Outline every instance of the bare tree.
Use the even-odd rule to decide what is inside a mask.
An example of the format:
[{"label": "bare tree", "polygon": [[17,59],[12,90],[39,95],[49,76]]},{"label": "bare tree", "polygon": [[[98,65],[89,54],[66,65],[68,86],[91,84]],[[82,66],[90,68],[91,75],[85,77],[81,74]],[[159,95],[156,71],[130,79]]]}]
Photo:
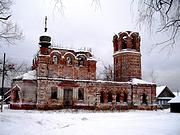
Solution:
[{"label": "bare tree", "polygon": [[[63,16],[64,13],[64,9],[65,7],[63,3],[63,0],[52,0],[54,3],[54,10],[55,10],[59,11]],[[92,0],[91,6],[94,7],[95,11],[100,10],[101,10],[101,4],[100,0]]]},{"label": "bare tree", "polygon": [[114,71],[113,73],[114,70],[112,65],[108,64],[105,64],[103,62],[99,70],[97,75],[97,79],[99,79],[107,81],[113,81],[114,77]]},{"label": "bare tree", "polygon": [[138,23],[140,26],[141,28],[144,24],[149,27],[150,32],[154,26],[159,22],[160,24],[155,30],[158,32],[165,32],[170,33],[169,37],[168,39],[156,44],[156,46],[163,45],[163,47],[164,47],[175,44],[176,42],[176,38],[177,40],[179,35],[180,21],[180,1],[178,0],[139,0],[138,3]]},{"label": "bare tree", "polygon": [[157,82],[158,75],[157,74],[154,70],[153,68],[152,71],[150,73],[150,77],[152,82],[155,83]]},{"label": "bare tree", "polygon": [[[10,85],[13,78],[15,78],[15,77],[23,74],[27,72],[31,69],[31,66],[25,62],[12,62],[12,60],[8,59],[5,61],[5,72],[4,70],[5,75],[5,79],[6,85]],[[0,60],[0,77],[2,74],[2,69],[3,71],[2,66],[2,60]]]},{"label": "bare tree", "polygon": [[5,43],[3,42],[10,44],[14,44],[16,40],[22,39],[23,37],[22,31],[20,29],[17,24],[12,23],[10,20],[11,15],[11,11],[10,8],[12,4],[12,0],[0,0],[0,39],[2,42],[0,43]]}]

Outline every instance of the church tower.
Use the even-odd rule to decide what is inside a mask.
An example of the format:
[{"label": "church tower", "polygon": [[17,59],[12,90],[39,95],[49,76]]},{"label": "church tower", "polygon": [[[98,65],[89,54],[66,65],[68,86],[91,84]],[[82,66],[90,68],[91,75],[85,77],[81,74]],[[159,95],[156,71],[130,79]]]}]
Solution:
[{"label": "church tower", "polygon": [[133,78],[136,78],[141,79],[141,62],[140,43],[140,37],[138,32],[135,32],[128,31],[124,32],[120,32],[118,35],[114,35],[113,39],[114,55],[113,53],[114,61],[114,80],[120,82],[125,82],[129,81]]}]

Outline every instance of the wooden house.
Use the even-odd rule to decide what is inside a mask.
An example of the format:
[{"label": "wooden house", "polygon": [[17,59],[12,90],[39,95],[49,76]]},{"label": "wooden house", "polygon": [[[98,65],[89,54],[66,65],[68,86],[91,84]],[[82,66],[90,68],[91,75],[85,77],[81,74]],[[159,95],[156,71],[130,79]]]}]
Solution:
[{"label": "wooden house", "polygon": [[170,104],[169,106],[168,101],[175,97],[175,96],[171,90],[166,86],[158,86],[160,87],[156,87],[156,94],[157,104],[162,108],[166,108],[170,107]]}]

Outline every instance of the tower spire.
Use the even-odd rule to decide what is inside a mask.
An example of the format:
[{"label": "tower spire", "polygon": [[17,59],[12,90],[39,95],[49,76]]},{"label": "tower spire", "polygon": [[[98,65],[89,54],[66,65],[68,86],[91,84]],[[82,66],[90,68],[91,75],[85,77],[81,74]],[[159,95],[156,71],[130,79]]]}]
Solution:
[{"label": "tower spire", "polygon": [[45,31],[43,32],[47,32],[47,16],[45,16],[45,29],[44,27]]}]

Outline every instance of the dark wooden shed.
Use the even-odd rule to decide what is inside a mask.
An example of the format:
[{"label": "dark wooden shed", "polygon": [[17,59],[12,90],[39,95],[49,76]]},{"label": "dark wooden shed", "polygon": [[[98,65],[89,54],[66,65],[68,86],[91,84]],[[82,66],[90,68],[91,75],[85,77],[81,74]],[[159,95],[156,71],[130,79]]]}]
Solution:
[{"label": "dark wooden shed", "polygon": [[168,103],[170,103],[170,112],[180,113],[180,96],[178,96],[174,98],[169,101]]}]

